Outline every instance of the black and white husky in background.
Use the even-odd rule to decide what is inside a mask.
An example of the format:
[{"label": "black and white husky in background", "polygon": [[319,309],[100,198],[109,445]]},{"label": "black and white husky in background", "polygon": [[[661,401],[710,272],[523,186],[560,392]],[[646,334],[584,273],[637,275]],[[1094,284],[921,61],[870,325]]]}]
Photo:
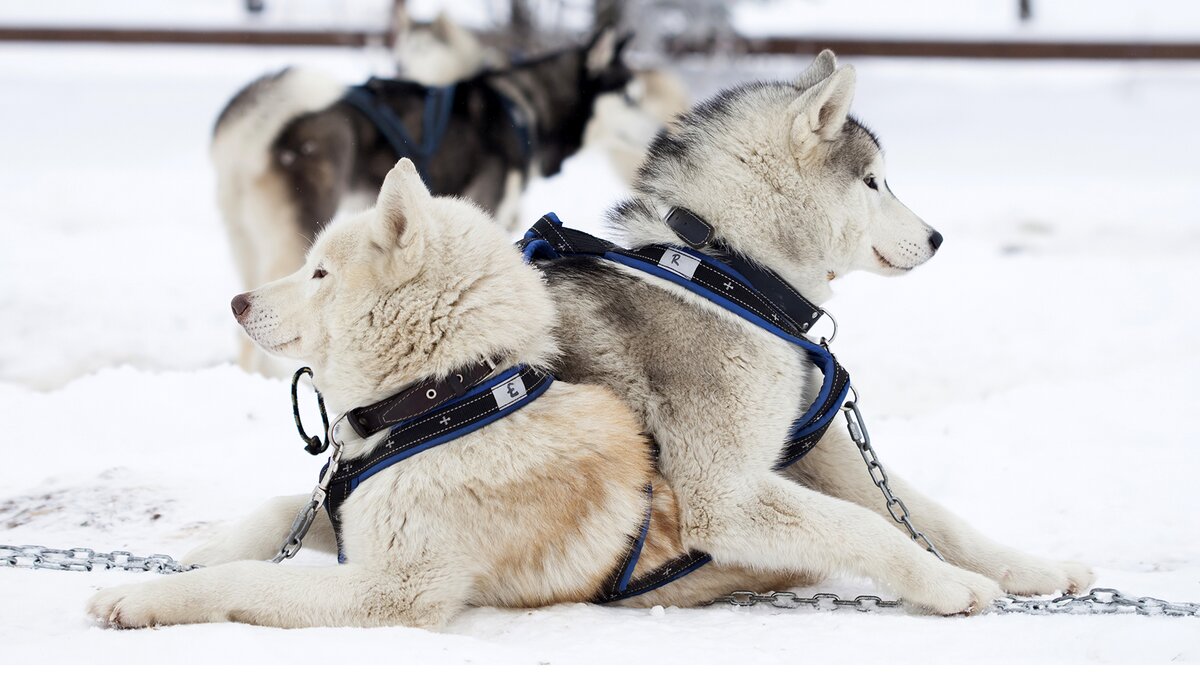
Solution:
[{"label": "black and white husky in background", "polygon": [[[636,68],[631,80],[623,90],[597,96],[593,113],[584,134],[584,148],[596,148],[605,154],[616,173],[627,184],[633,184],[637,170],[645,160],[648,147],[660,130],[669,125],[690,106],[690,97],[686,86],[678,76],[665,68]],[[485,46],[476,35],[456,23],[446,14],[439,14],[430,24],[416,24],[401,10],[397,22],[400,28],[394,50],[398,72],[401,77],[433,86],[439,86],[470,77],[486,69],[503,67],[510,64],[500,50]]]},{"label": "black and white husky in background", "polygon": [[[781,474],[774,469],[794,423],[814,395],[817,378],[804,352],[722,308],[672,284],[602,259],[567,257],[542,264],[559,309],[560,378],[568,381],[608,385],[635,409],[661,448],[660,469],[678,495],[684,547],[710,553],[718,564],[816,576],[845,572],[870,577],[913,603],[946,615],[979,611],[1002,593],[1041,594],[1088,587],[1094,575],[1084,564],[1046,560],[990,540],[893,474],[890,482],[946,559],[943,563],[914,542],[893,522],[845,427],[834,423],[816,448]],[[830,281],[856,269],[898,276],[931,259],[943,238],[891,194],[879,144],[849,113],[856,77],[852,67],[837,68],[833,52],[825,51],[795,82],[755,83],[735,88],[699,105],[656,141],[634,187],[634,198],[613,209],[611,226],[632,246],[659,243],[686,245],[663,220],[670,207],[684,207],[707,221],[724,247],[770,270],[814,303],[825,302],[831,295]]]},{"label": "black and white husky in background", "polygon": [[[343,100],[347,87],[310,70],[289,69],[255,80],[232,99],[217,121],[210,151],[216,168],[219,208],[226,223],[238,268],[246,287],[255,287],[298,268],[313,237],[341,210],[357,210],[369,205],[398,156],[379,129],[358,109]],[[620,56],[626,41],[609,29],[596,34],[586,44],[529,60],[504,70],[483,72],[457,84],[442,143],[427,163],[427,177],[435,193],[469,198],[511,229],[518,219],[519,195],[530,176],[556,174],[565,159],[579,150],[597,96],[624,88],[632,75]],[[414,82],[393,82],[383,87],[376,95],[419,138],[428,88]],[[244,341],[240,361],[249,370],[266,370],[267,363]],[[514,112],[526,121],[525,129],[514,124]]]}]

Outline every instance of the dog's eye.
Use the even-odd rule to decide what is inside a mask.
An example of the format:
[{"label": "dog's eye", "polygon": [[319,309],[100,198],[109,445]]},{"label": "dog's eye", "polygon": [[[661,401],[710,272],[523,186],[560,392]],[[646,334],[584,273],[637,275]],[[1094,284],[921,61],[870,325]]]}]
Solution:
[{"label": "dog's eye", "polygon": [[312,279],[319,279],[324,278],[327,274],[326,270],[322,268],[318,268],[313,272]]},{"label": "dog's eye", "polygon": [[873,190],[878,190],[878,185],[876,179],[874,175],[867,175],[863,180],[868,187]]}]

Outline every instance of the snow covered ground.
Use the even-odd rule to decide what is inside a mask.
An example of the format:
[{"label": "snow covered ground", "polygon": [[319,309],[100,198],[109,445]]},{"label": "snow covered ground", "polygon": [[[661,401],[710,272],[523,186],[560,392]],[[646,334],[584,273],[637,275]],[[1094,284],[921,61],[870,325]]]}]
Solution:
[{"label": "snow covered ground", "polygon": [[[837,352],[854,375],[881,459],[995,537],[1044,555],[1095,564],[1101,585],[1170,599],[1200,601],[1200,510],[1195,499],[1200,327],[1193,296],[1200,285],[1200,173],[1194,163],[1200,130],[1189,118],[1200,105],[1200,65],[991,63],[859,60],[858,114],[884,137],[892,187],[947,240],[930,264],[904,278],[851,277],[836,283]],[[353,80],[383,68],[381,55],[354,51],[0,45],[0,205],[0,426],[8,435],[0,481],[0,542],[180,554],[270,495],[308,491],[321,462],[304,454],[292,428],[286,384],[244,374],[232,366],[235,330],[227,302],[239,289],[215,206],[206,149],[210,125],[229,94],[252,77],[286,63],[307,62]],[[531,611],[472,609],[441,634],[405,629],[283,631],[229,624],[118,633],[93,627],[82,606],[94,588],[142,579],[132,574],[0,570],[0,662],[282,662],[353,660],[368,662],[1200,662],[1200,620],[1166,618],[989,616],[967,619],[734,608],[630,610],[574,605]],[[553,208],[571,225],[589,228],[622,190],[601,157],[584,153],[526,196],[529,218]],[[802,61],[770,59],[735,63],[691,61],[680,66],[699,96],[739,79],[794,76]],[[863,580],[842,579],[816,589],[853,593],[875,590]],[[293,564],[333,564],[326,556],[305,552]]]}]

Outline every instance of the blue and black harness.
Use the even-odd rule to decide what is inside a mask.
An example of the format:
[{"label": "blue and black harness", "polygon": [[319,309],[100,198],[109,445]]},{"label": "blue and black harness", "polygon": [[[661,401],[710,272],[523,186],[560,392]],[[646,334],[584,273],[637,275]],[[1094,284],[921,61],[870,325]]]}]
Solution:
[{"label": "blue and black harness", "polygon": [[[570,256],[597,256],[675,283],[713,302],[803,350],[825,376],[819,394],[804,415],[796,421],[776,468],[787,467],[813,448],[834,419],[849,391],[849,377],[823,342],[813,342],[805,334],[824,313],[772,273],[726,251],[718,258],[687,247],[660,244],[626,250],[599,238],[566,228],[553,213],[543,216],[519,244],[528,263]],[[324,502],[339,542],[339,561],[346,561],[341,543],[339,507],[365,480],[400,461],[491,424],[533,401],[550,387],[554,377],[521,364],[495,375],[491,361],[483,361],[443,379],[422,381],[380,402],[350,411],[345,418],[363,439],[387,429],[390,431],[372,454],[337,465]],[[638,531],[631,536],[629,549],[594,601],[608,603],[640,595],[677,580],[711,561],[709,554],[693,550],[634,580],[634,573],[651,524],[653,492],[649,484],[645,486],[646,511]],[[678,208],[668,216],[668,223],[688,241],[701,240],[711,248],[722,250],[703,234],[703,220]]]},{"label": "blue and black harness", "polygon": [[583,232],[565,228],[554,212],[543,216],[519,244],[528,262],[569,256],[598,257],[643,272],[685,288],[803,350],[823,375],[822,386],[810,407],[793,425],[789,439],[776,466],[781,469],[795,462],[815,446],[835,418],[850,389],[849,376],[823,341],[814,343],[806,334],[825,313],[772,272],[726,250],[711,239],[711,228],[691,212],[676,207],[667,217],[667,223],[687,241],[692,241],[718,251],[718,257],[687,247],[657,244],[627,250]]},{"label": "blue and black harness", "polygon": [[[413,161],[427,187],[436,194],[437,190],[431,179],[430,164],[439,149],[448,129],[455,102],[456,83],[440,87],[425,87],[424,110],[419,144],[414,138],[395,111],[387,103],[384,96],[388,87],[396,85],[417,86],[412,82],[371,77],[365,84],[349,87],[341,100],[363,114],[379,132],[399,158],[408,157]],[[517,138],[517,143],[526,165],[532,158],[535,137],[528,116],[516,102],[493,88]]]}]

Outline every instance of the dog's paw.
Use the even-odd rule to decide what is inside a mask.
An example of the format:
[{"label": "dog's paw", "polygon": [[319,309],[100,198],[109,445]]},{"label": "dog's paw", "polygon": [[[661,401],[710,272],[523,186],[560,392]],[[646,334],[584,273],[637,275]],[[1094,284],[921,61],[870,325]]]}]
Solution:
[{"label": "dog's paw", "polygon": [[943,563],[938,563],[936,572],[917,580],[913,586],[901,594],[905,601],[924,609],[931,613],[945,616],[977,614],[987,609],[993,602],[1005,593],[998,583],[984,576]]},{"label": "dog's paw", "polygon": [[163,584],[159,581],[119,586],[101,590],[92,596],[87,605],[87,613],[102,627],[126,629],[195,622],[197,618],[188,616],[191,608],[188,603],[174,593],[170,585]]},{"label": "dog's paw", "polygon": [[1024,596],[1044,595],[1062,592],[1074,594],[1090,588],[1096,577],[1090,567],[1079,562],[1045,560],[1026,556],[1018,562],[1011,562],[995,577],[1007,593]]}]

